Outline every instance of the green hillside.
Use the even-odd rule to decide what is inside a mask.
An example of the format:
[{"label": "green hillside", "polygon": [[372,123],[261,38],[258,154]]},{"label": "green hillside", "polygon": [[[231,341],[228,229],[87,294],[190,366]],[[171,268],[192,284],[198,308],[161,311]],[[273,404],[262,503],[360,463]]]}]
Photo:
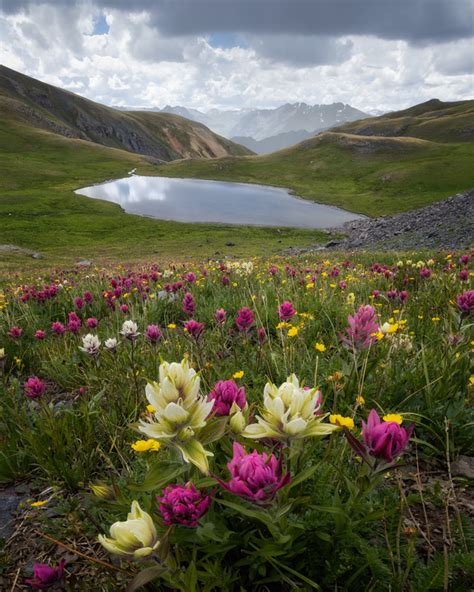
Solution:
[{"label": "green hillside", "polygon": [[[447,197],[459,191],[474,187],[474,142],[443,143],[408,137],[362,136],[344,133],[326,132],[284,150],[267,155],[238,158],[225,158],[212,161],[191,161],[170,163],[159,167],[159,174],[172,177],[187,177],[257,183],[288,187],[300,196],[319,202],[338,206],[371,216],[391,214],[413,209]],[[474,126],[474,116],[470,119]]]}]

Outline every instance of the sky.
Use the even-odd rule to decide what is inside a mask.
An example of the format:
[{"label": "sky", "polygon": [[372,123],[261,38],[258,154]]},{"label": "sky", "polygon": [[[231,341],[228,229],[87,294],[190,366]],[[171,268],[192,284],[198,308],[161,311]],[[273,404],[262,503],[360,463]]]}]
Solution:
[{"label": "sky", "polygon": [[273,108],[285,103],[325,104],[340,101],[369,112],[396,110],[431,99],[457,100],[474,98],[474,0],[0,0],[0,63],[26,74],[105,104],[135,107],[163,107],[168,104],[181,105],[206,111],[210,109]]}]

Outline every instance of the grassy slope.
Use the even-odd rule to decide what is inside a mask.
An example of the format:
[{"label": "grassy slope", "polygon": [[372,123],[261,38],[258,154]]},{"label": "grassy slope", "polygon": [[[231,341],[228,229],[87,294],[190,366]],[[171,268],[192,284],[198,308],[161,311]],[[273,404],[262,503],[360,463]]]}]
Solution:
[{"label": "grassy slope", "polygon": [[[114,257],[129,261],[158,254],[167,257],[213,256],[218,252],[222,255],[229,254],[244,255],[276,252],[291,245],[315,242],[324,236],[314,231],[239,227],[174,223],[149,219],[123,213],[119,206],[104,201],[94,200],[74,194],[73,189],[111,178],[124,177],[131,168],[136,167],[142,174],[154,174],[157,170],[138,155],[79,140],[72,140],[27,126],[18,121],[0,118],[0,146],[5,147],[1,150],[0,167],[0,244],[12,244],[37,250],[46,253],[46,259],[36,261],[26,256],[0,253],[0,268],[13,268],[25,265],[42,267],[50,262],[67,263],[82,258]],[[226,241],[235,243],[235,247],[225,247]]]},{"label": "grassy slope", "polygon": [[408,138],[384,138],[353,136],[345,134],[325,133],[300,144],[272,154],[258,157],[226,158],[210,161],[181,161],[164,165],[159,168],[159,174],[166,176],[218,179],[267,184],[291,188],[299,195],[312,200],[338,206],[372,216],[383,215],[405,211],[428,204],[474,186],[474,143],[444,144]]}]

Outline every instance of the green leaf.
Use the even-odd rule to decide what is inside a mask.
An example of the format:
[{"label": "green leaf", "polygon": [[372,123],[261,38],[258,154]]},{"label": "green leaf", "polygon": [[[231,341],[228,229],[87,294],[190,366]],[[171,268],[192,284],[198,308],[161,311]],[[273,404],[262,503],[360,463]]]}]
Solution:
[{"label": "green leaf", "polygon": [[169,483],[185,472],[186,468],[185,464],[171,463],[167,461],[156,463],[151,467],[146,475],[142,484],[129,484],[128,488],[133,491],[137,491],[148,492],[164,488]]},{"label": "green leaf", "polygon": [[228,417],[224,416],[224,417],[215,418],[211,420],[207,424],[199,433],[199,441],[204,445],[208,444],[220,439],[224,434],[226,429]]},{"label": "green leaf", "polygon": [[301,472],[294,478],[292,478],[291,482],[288,484],[287,489],[288,491],[297,485],[312,477],[318,468],[318,465],[313,465]]},{"label": "green leaf", "polygon": [[127,587],[126,592],[134,592],[148,583],[161,576],[167,569],[163,566],[157,565],[145,569],[140,572],[132,581]]}]

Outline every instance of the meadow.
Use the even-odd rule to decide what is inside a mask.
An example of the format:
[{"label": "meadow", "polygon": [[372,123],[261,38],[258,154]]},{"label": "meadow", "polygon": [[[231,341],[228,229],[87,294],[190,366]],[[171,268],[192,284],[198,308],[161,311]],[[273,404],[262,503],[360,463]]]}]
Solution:
[{"label": "meadow", "polygon": [[294,259],[280,257],[99,266],[13,273],[5,277],[0,294],[0,492],[22,500],[13,535],[4,539],[0,573],[0,589],[128,590],[237,591],[341,590],[360,591],[469,590],[474,573],[472,513],[467,476],[454,470],[458,456],[474,456],[471,365],[474,291],[470,290],[472,253],[417,255],[335,254]]}]

